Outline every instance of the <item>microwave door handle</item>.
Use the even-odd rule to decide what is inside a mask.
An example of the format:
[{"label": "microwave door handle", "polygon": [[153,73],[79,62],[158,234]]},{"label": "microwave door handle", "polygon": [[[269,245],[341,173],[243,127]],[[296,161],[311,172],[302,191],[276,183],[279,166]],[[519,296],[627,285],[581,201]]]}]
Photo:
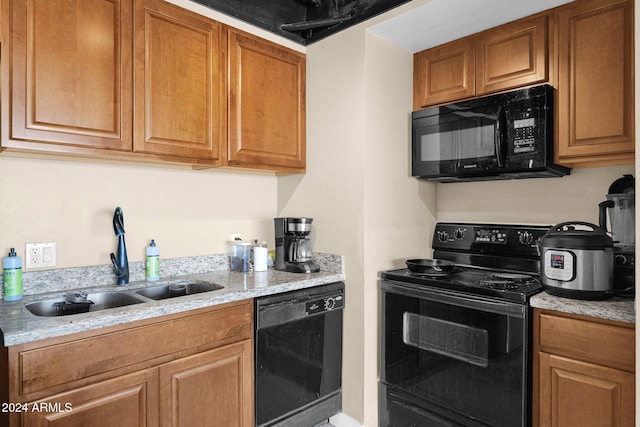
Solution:
[{"label": "microwave door handle", "polygon": [[504,136],[504,132],[506,124],[506,118],[503,105],[498,108],[496,123],[495,128],[495,136],[494,138],[495,150],[498,168],[503,168],[505,165],[505,151],[506,139]]}]

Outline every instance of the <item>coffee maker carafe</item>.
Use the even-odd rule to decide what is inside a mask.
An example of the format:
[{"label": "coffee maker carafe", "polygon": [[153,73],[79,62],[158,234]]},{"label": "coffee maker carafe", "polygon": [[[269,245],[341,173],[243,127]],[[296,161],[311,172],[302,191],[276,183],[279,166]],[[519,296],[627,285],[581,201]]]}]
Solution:
[{"label": "coffee maker carafe", "polygon": [[275,269],[299,273],[310,273],[319,271],[319,266],[312,261],[311,234],[311,227],[313,219],[304,217],[289,217],[285,218],[275,218],[275,242],[276,250]]},{"label": "coffee maker carafe", "polygon": [[624,175],[623,177],[613,182],[609,188],[606,201],[599,203],[599,224],[601,228],[607,230],[607,213],[608,213],[614,247],[614,291],[623,295],[628,294],[633,295],[635,283],[635,178],[631,175]]}]

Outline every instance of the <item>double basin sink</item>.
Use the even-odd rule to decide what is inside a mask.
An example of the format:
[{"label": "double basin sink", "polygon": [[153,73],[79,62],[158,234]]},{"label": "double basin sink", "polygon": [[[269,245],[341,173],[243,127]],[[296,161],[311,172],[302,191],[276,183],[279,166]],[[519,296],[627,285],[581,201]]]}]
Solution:
[{"label": "double basin sink", "polygon": [[223,286],[210,282],[197,280],[180,280],[161,285],[137,290],[105,292],[81,293],[83,292],[69,294],[62,297],[54,298],[26,304],[25,308],[34,315],[46,317],[64,316],[82,313],[98,311],[148,302],[152,300],[161,300],[186,296],[196,294],[215,291],[223,288]]}]

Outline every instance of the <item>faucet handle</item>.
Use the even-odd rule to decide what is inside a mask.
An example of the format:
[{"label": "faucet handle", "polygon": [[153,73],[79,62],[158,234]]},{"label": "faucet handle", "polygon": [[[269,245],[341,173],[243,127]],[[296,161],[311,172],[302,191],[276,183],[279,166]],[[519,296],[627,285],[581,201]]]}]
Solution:
[{"label": "faucet handle", "polygon": [[116,271],[116,275],[117,274],[121,271],[121,267],[119,266],[118,266],[115,254],[114,253],[110,253],[110,257],[113,265]]}]

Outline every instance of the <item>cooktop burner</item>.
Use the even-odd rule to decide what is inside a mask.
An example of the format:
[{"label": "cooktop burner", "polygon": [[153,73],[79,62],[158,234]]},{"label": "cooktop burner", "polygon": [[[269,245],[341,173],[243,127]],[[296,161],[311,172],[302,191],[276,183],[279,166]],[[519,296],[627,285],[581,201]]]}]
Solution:
[{"label": "cooktop burner", "polygon": [[451,290],[456,292],[527,304],[530,297],[543,290],[539,280],[540,258],[537,242],[549,230],[551,226],[503,224],[455,223],[437,223],[432,236],[433,259],[451,261],[456,265],[448,272],[431,272],[431,274],[418,274],[411,272],[406,268],[382,272],[382,279],[400,282],[408,286],[425,286]]},{"label": "cooktop burner", "polygon": [[488,270],[469,266],[456,265],[449,273],[435,276],[415,273],[405,268],[382,272],[382,278],[386,280],[392,280],[409,284],[434,287],[490,297],[522,303],[528,302],[529,298],[542,290],[538,277],[532,274],[523,274]]}]

